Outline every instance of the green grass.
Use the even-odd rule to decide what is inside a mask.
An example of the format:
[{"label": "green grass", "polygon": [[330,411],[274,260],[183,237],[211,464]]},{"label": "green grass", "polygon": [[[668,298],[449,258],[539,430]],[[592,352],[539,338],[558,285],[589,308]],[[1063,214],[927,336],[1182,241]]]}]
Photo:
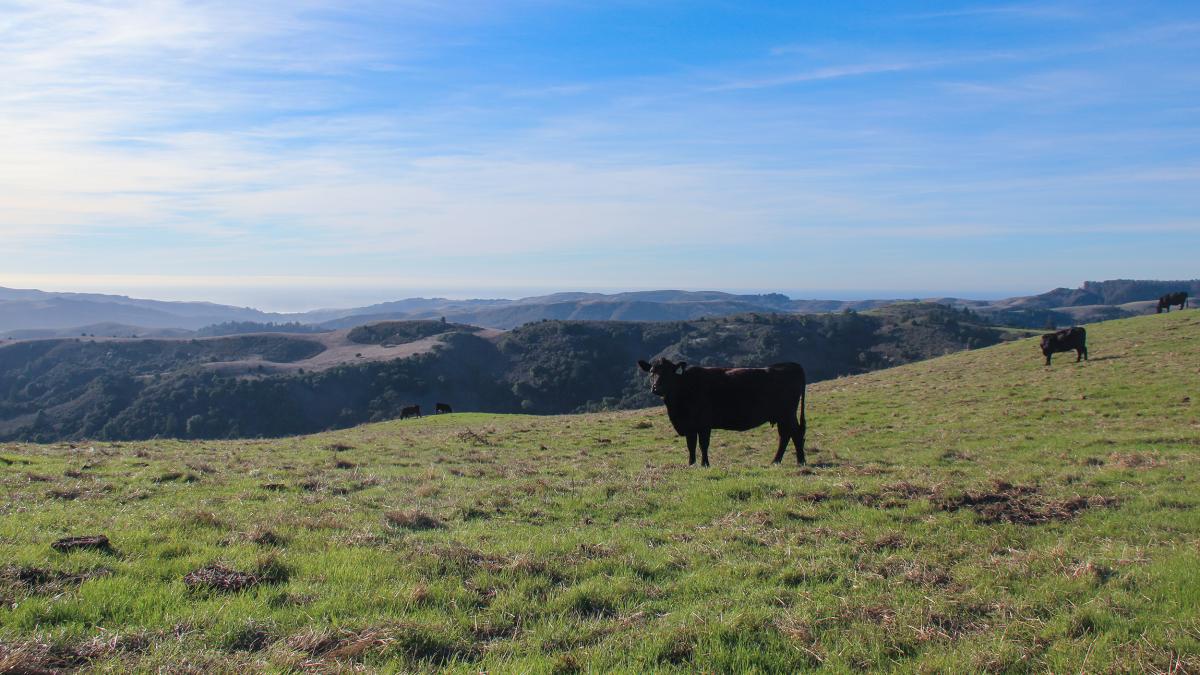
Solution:
[{"label": "green grass", "polygon": [[[687,468],[685,444],[671,432],[662,410],[556,417],[462,414],[372,425],[309,437],[262,441],[98,443],[0,446],[0,478],[7,498],[0,506],[0,673],[7,667],[222,671],[348,670],[497,672],[878,670],[915,671],[1200,671],[1200,312],[1182,312],[1089,325],[1090,363],[1062,354],[1048,370],[1033,339],[812,386],[809,393],[810,467],[772,466],[773,431],[715,433],[711,469]],[[222,592],[184,583],[189,573],[215,563],[252,575],[259,583],[239,592]],[[61,536],[107,534],[115,550],[57,553],[49,545]]]}]

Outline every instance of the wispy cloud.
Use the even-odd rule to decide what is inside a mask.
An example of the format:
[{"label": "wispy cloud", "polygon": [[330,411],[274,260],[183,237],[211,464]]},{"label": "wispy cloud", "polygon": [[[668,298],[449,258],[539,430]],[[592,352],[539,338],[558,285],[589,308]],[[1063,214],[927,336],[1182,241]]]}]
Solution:
[{"label": "wispy cloud", "polygon": [[[111,274],[114,268],[146,280],[218,278],[400,280],[475,278],[527,283],[572,278],[603,286],[606,274],[647,283],[706,278],[693,260],[718,261],[729,286],[763,284],[785,278],[761,261],[776,251],[802,250],[830,265],[813,264],[811,274],[854,276],[864,241],[954,246],[980,260],[1038,231],[1187,233],[1187,211],[1200,206],[1185,185],[1197,178],[1193,137],[1197,125],[1178,111],[1195,108],[1197,84],[1187,80],[1187,61],[1164,68],[1161,50],[1179,50],[1199,24],[1188,17],[1159,17],[1131,27],[1104,21],[1052,44],[1005,35],[977,45],[970,33],[893,40],[776,34],[715,57],[666,55],[654,68],[621,59],[622,50],[652,49],[629,40],[626,17],[608,29],[611,48],[589,52],[535,19],[584,12],[579,7],[532,3],[336,2],[48,2],[10,2],[0,21],[0,223],[10,274]],[[1002,5],[942,14],[943,18],[1036,15],[1036,5]],[[604,35],[591,5],[580,25]],[[971,242],[1003,240],[1004,246],[968,251]],[[634,262],[630,250],[670,252]]]}]

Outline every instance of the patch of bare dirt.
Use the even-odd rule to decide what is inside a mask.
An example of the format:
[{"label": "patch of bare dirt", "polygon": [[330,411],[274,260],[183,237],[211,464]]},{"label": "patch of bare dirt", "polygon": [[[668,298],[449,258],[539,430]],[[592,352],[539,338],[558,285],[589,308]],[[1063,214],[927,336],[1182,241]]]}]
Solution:
[{"label": "patch of bare dirt", "polygon": [[1003,481],[994,481],[990,490],[969,491],[957,496],[939,496],[930,498],[930,502],[937,508],[947,511],[954,511],[965,508],[975,511],[980,522],[989,524],[998,523],[1008,523],[1034,525],[1048,522],[1069,520],[1082,510],[1114,506],[1117,502],[1116,498],[1099,495],[1073,497],[1061,500],[1049,499],[1042,495],[1038,487],[1030,485],[1016,485]]}]

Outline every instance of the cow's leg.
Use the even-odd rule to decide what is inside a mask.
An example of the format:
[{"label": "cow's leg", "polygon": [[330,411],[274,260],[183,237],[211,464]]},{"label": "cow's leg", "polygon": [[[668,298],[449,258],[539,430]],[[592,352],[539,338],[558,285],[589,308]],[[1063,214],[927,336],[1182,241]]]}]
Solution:
[{"label": "cow's leg", "polygon": [[798,427],[793,437],[798,464],[802,465],[806,464],[806,457],[804,448],[806,431],[806,419],[802,416],[799,422]]},{"label": "cow's leg", "polygon": [[1048,353],[1044,355],[1046,360],[1045,362],[1045,366],[1050,366],[1051,364],[1051,354]]},{"label": "cow's leg", "polygon": [[709,465],[708,451],[711,434],[711,429],[705,429],[699,430],[699,441],[702,458],[701,462],[703,467],[708,467]]},{"label": "cow's leg", "polygon": [[686,436],[689,455],[689,465],[694,465],[696,461],[696,454],[697,434],[694,432],[689,432]]},{"label": "cow's leg", "polygon": [[1084,360],[1087,361],[1088,359],[1088,351],[1086,345],[1085,345],[1081,347],[1082,351],[1082,355]]},{"label": "cow's leg", "polygon": [[777,427],[778,435],[778,447],[777,452],[772,462],[776,464],[780,464],[785,453],[788,442],[792,435],[792,430],[787,422],[781,420]]}]

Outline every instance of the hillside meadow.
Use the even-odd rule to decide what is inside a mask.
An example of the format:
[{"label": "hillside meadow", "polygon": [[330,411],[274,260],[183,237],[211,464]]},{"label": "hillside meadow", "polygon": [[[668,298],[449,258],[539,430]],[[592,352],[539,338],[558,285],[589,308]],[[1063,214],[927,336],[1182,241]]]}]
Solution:
[{"label": "hillside meadow", "polygon": [[[626,671],[794,672],[809,669],[921,672],[1200,672],[1200,312],[1186,311],[1089,325],[1089,363],[1061,353],[1047,369],[1032,338],[809,387],[809,466],[773,465],[774,431],[715,432],[709,469],[686,466],[686,450],[660,409],[567,416],[458,414],[369,425],[319,435],[269,440],[0,445],[0,672],[61,670],[211,672],[399,671],[516,672]],[[51,545],[64,536],[106,534],[110,547],[59,551]]]}]

